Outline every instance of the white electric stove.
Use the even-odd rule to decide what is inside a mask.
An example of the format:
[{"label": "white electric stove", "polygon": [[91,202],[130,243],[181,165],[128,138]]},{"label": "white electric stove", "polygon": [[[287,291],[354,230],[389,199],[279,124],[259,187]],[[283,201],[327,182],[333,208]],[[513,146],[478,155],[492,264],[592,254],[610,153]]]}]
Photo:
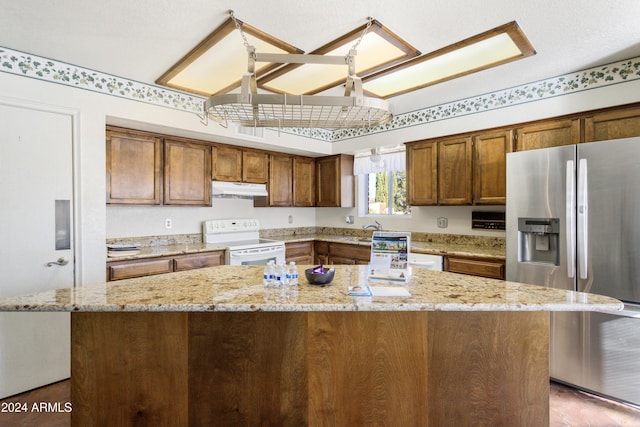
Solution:
[{"label": "white electric stove", "polygon": [[226,265],[262,265],[271,260],[275,262],[285,262],[285,242],[259,238],[259,221],[255,219],[219,219],[203,221],[203,242],[226,246]]}]

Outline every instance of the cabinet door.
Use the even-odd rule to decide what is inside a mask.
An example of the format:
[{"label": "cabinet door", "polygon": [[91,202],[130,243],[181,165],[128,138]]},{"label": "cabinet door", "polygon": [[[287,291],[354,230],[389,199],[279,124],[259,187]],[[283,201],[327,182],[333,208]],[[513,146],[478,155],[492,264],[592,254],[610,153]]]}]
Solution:
[{"label": "cabinet door", "polygon": [[337,155],[316,159],[316,206],[323,207],[354,207],[354,202],[353,156],[345,155]]},{"label": "cabinet door", "polygon": [[465,136],[438,141],[438,203],[442,205],[460,205],[471,204],[472,198],[471,184],[472,174],[472,161],[471,136]]},{"label": "cabinet door", "polygon": [[368,264],[370,260],[370,255],[371,251],[370,246],[357,245],[353,244],[330,243],[329,248],[329,260],[330,264]]},{"label": "cabinet door", "polygon": [[242,150],[230,147],[214,146],[212,149],[212,179],[221,181],[238,182],[242,182],[242,160],[243,154]]},{"label": "cabinet door", "polygon": [[606,112],[594,115],[585,119],[585,142],[599,141],[640,136],[640,106],[635,108]]},{"label": "cabinet door", "polygon": [[164,171],[164,204],[171,205],[186,205],[211,206],[211,147],[206,145],[166,139],[164,143],[165,162]]},{"label": "cabinet door", "polygon": [[174,259],[174,271],[180,271],[203,268],[215,266],[224,265],[225,261],[225,251],[215,251],[211,252],[205,252],[180,256],[176,256]]},{"label": "cabinet door", "polygon": [[531,125],[516,129],[516,151],[521,151],[565,145],[577,144],[580,140],[580,119],[576,119],[566,120],[555,120]]},{"label": "cabinet door", "polygon": [[305,242],[291,242],[285,244],[285,254],[286,262],[288,263],[292,261],[300,265],[305,265],[314,263],[313,253],[313,249],[314,245],[312,241],[307,241]]},{"label": "cabinet door", "polygon": [[293,157],[293,206],[302,207],[310,207],[314,206],[315,200],[315,161],[313,158],[299,157]]},{"label": "cabinet door", "polygon": [[408,204],[413,206],[434,205],[438,203],[437,190],[437,176],[438,146],[436,140],[430,141],[423,141],[408,143],[406,145],[407,181],[407,192]]},{"label": "cabinet door", "polygon": [[293,164],[292,157],[285,155],[278,155],[270,154],[268,192],[269,206],[292,206],[292,165]]},{"label": "cabinet door", "polygon": [[490,258],[464,258],[452,256],[446,256],[444,259],[444,271],[498,279],[505,279],[505,261],[503,260]]},{"label": "cabinet door", "polygon": [[243,151],[242,179],[244,182],[257,183],[267,183],[268,175],[268,166],[269,156],[267,152],[255,151]]},{"label": "cabinet door", "polygon": [[506,203],[506,154],[512,151],[512,131],[508,130],[476,135],[473,138],[473,204],[492,204],[494,205]]},{"label": "cabinet door", "polygon": [[162,190],[162,139],[141,133],[107,130],[106,135],[106,204],[144,204],[157,205],[161,204]]},{"label": "cabinet door", "polygon": [[323,265],[328,264],[329,244],[328,242],[320,241],[314,241],[314,264],[319,265]]}]

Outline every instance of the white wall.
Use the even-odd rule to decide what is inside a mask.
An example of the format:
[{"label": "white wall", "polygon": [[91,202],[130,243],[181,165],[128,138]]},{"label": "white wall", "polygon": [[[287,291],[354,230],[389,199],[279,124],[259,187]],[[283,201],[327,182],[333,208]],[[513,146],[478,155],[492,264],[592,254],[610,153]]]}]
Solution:
[{"label": "white wall", "polygon": [[[264,143],[238,139],[233,130],[214,125],[205,128],[194,114],[157,106],[6,73],[0,73],[0,97],[72,109],[79,112],[79,145],[76,184],[79,194],[79,224],[77,260],[82,266],[78,284],[104,282],[104,265],[106,258],[105,239],[132,233],[143,235],[167,234],[162,222],[168,213],[174,220],[174,233],[199,232],[197,221],[216,217],[245,216],[257,216],[265,227],[308,226],[345,226],[344,217],[349,214],[358,217],[354,209],[324,208],[311,209],[263,208],[251,210],[241,203],[234,203],[220,208],[194,208],[107,208],[105,204],[105,123],[128,125],[171,134],[250,146],[261,146],[267,149],[314,155],[337,153],[355,153],[376,146],[394,145],[401,142],[486,128],[592,109],[640,101],[640,80],[633,81],[516,106],[353,139],[332,144],[269,131]],[[449,217],[449,233],[472,233],[469,227],[471,207],[425,207],[415,209],[412,223],[385,220],[387,229],[409,229],[418,231],[438,231],[434,226],[434,218],[438,216]],[[354,227],[360,226],[368,220],[360,218]],[[294,218],[294,223],[289,225],[287,220],[290,213]]]}]

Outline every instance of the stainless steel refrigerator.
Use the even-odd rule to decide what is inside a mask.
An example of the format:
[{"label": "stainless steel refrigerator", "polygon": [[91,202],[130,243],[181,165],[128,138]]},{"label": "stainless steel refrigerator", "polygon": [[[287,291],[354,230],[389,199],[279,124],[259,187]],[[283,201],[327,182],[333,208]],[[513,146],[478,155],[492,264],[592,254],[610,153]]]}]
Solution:
[{"label": "stainless steel refrigerator", "polygon": [[507,155],[507,204],[506,208],[507,252],[506,280],[611,296],[625,302],[625,310],[614,315],[598,313],[551,313],[550,370],[552,378],[603,395],[640,406],[640,137],[511,153]]}]

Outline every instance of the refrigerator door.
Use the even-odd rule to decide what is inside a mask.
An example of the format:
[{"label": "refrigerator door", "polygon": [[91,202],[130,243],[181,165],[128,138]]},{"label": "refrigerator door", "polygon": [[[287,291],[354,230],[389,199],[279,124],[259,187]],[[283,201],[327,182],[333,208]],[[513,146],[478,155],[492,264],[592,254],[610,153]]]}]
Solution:
[{"label": "refrigerator door", "polygon": [[507,204],[506,208],[507,252],[506,276],[507,280],[570,290],[575,290],[574,266],[575,248],[573,243],[567,243],[567,236],[573,242],[572,235],[574,228],[567,225],[575,221],[574,211],[572,207],[575,202],[575,146],[563,146],[544,149],[511,153],[507,154]]},{"label": "refrigerator door", "polygon": [[[640,168],[637,163],[640,158],[640,138],[629,138],[611,141],[582,144],[578,146],[578,284],[578,290],[582,291],[611,296],[626,302],[640,304]],[[580,201],[580,193],[586,194]]]}]

